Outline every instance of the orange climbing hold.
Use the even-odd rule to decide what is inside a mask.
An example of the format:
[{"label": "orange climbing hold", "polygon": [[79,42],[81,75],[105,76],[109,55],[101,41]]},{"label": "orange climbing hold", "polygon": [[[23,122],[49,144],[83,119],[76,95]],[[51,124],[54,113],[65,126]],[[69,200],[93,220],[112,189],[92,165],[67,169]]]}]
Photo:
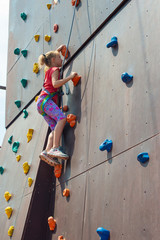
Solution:
[{"label": "orange climbing hold", "polygon": [[58,236],[58,240],[65,240],[65,238],[63,238],[63,235],[59,235],[61,236]]},{"label": "orange climbing hold", "polygon": [[55,165],[54,168],[54,173],[56,178],[59,178],[61,176],[62,168],[62,164],[57,164],[59,165]]},{"label": "orange climbing hold", "polygon": [[76,1],[76,0],[72,0],[71,3],[73,7],[75,4],[76,3],[76,8],[78,6],[80,1],[78,0],[77,1],[77,4]]},{"label": "orange climbing hold", "polygon": [[[66,60],[68,58],[69,54],[69,52],[67,48],[65,47],[67,46],[63,46],[61,50],[62,57],[63,55],[65,58]],[[66,57],[65,57],[65,53],[66,53]],[[66,49],[67,50],[67,54],[66,51]]]},{"label": "orange climbing hold", "polygon": [[48,224],[51,231],[55,231],[54,230],[56,226],[56,221],[51,215],[48,219]]},{"label": "orange climbing hold", "polygon": [[66,187],[63,191],[63,196],[68,197],[70,194],[70,190],[67,188]]},{"label": "orange climbing hold", "polygon": [[67,117],[67,122],[71,124],[69,125],[72,127],[74,127],[76,123],[76,115],[72,114],[68,114]]},{"label": "orange climbing hold", "polygon": [[[66,105],[64,106],[63,107],[63,112],[67,112],[68,110],[68,106]],[[59,108],[62,109],[62,107]]]},{"label": "orange climbing hold", "polygon": [[74,85],[75,86],[76,86],[81,78],[82,77],[77,74],[72,80]]}]

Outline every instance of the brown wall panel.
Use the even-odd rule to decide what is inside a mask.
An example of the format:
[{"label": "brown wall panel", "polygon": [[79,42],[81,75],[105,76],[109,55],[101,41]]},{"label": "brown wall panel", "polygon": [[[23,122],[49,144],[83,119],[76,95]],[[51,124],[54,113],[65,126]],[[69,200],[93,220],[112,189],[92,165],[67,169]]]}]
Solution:
[{"label": "brown wall panel", "polygon": [[[87,155],[83,163],[83,169],[90,168],[123,151],[131,147],[156,134],[160,131],[159,120],[159,80],[159,75],[156,69],[158,69],[158,61],[154,61],[157,51],[152,43],[152,34],[155,24],[151,20],[154,14],[155,19],[159,19],[159,12],[154,10],[155,5],[151,6],[149,2],[145,4],[146,11],[142,2],[132,1],[107,25],[72,63],[70,67],[66,70],[65,75],[69,71],[76,71],[83,76],[81,82],[77,87],[73,88],[72,82],[69,83],[71,94],[67,96],[64,102],[68,103],[71,113],[76,113],[78,117],[78,122],[74,131],[75,137],[75,144],[71,156],[71,163],[75,161],[80,166],[81,155]],[[99,145],[107,138],[113,140],[113,149],[111,153],[103,152],[99,151]],[[106,44],[114,34],[118,37],[119,45],[118,50],[107,49]],[[134,76],[133,83],[127,85],[122,82],[121,75],[125,71]],[[74,176],[75,172],[79,174],[81,170],[77,166],[75,171],[71,170],[71,176]],[[92,63],[90,66],[91,50],[93,44],[95,49],[92,59]],[[65,136],[66,140],[66,148],[70,149],[70,145],[69,137]],[[72,136],[73,129],[68,129],[67,134]],[[84,137],[81,132],[85,132]],[[82,148],[84,151],[78,150]],[[129,40],[130,38],[135,40]]]},{"label": "brown wall panel", "polygon": [[[1,205],[0,210],[1,212],[0,223],[3,222],[5,230],[4,232],[0,231],[0,239],[6,239],[5,235],[7,236],[6,228],[8,228],[8,224],[13,224],[16,219],[24,217],[21,226],[18,226],[18,230],[19,234],[23,231],[24,224],[28,210],[28,206],[27,204],[25,210],[21,209],[22,213],[19,210],[24,203],[25,206],[25,196],[30,196],[26,203],[29,205],[32,194],[36,179],[36,177],[40,162],[39,155],[43,148],[48,128],[48,126],[36,109],[36,104],[34,101],[27,109],[29,116],[25,119],[23,118],[23,114],[7,129],[6,133],[0,153],[0,164],[4,169],[4,173],[0,177],[0,199]],[[8,140],[11,135],[13,135],[13,142],[16,141],[21,142],[17,153],[12,152],[12,145],[8,144]],[[8,205],[14,208],[13,215],[9,221],[5,213],[5,209]],[[34,129],[33,137],[29,143],[27,143],[27,133],[29,128]],[[30,165],[29,173],[25,176],[23,169],[23,163],[27,161]],[[5,191],[9,191],[13,195],[8,204],[4,197]],[[28,183],[28,177],[32,177],[33,181],[31,188],[29,188]],[[21,239],[21,235],[16,234],[12,239]],[[21,160],[17,163],[16,156],[21,154]],[[17,223],[14,228],[17,229]]]}]

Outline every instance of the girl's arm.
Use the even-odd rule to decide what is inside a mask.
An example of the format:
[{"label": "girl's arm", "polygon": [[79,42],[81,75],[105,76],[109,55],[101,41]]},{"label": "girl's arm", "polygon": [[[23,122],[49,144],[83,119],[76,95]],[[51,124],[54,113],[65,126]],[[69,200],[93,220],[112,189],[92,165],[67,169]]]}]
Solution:
[{"label": "girl's arm", "polygon": [[53,72],[52,77],[52,84],[54,88],[58,88],[62,86],[67,82],[75,77],[77,74],[76,72],[73,72],[67,77],[59,80],[58,78],[59,76],[59,71],[57,70]]}]

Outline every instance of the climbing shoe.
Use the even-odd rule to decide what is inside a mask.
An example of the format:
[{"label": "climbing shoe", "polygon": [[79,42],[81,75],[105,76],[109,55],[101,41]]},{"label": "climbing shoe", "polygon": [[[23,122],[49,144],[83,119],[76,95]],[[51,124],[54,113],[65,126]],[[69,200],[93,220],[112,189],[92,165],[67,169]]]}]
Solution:
[{"label": "climbing shoe", "polygon": [[44,161],[51,166],[54,166],[60,164],[60,163],[57,159],[53,158],[50,156],[48,156],[46,151],[42,151],[44,152],[41,152],[40,156],[39,154],[40,159]]},{"label": "climbing shoe", "polygon": [[66,160],[70,157],[68,155],[64,153],[58,148],[52,148],[47,154],[47,156],[54,157],[52,158],[57,158],[65,160]]}]

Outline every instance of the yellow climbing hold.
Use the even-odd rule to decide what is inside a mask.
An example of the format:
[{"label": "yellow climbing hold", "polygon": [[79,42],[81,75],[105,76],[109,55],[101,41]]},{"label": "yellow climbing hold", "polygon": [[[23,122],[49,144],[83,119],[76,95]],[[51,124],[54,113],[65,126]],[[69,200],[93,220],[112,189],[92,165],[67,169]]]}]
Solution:
[{"label": "yellow climbing hold", "polygon": [[33,66],[33,72],[37,74],[39,72],[39,68],[38,63],[34,63]]},{"label": "yellow climbing hold", "polygon": [[47,8],[50,9],[52,5],[53,4],[47,4]]},{"label": "yellow climbing hold", "polygon": [[45,38],[45,41],[49,42],[51,40],[51,36],[45,35],[44,40]]},{"label": "yellow climbing hold", "polygon": [[39,95],[35,97],[35,101],[36,103],[39,97]]},{"label": "yellow climbing hold", "polygon": [[10,199],[12,195],[7,191],[4,193],[4,196],[7,202],[8,200],[9,202],[9,198]]},{"label": "yellow climbing hold", "polygon": [[19,162],[21,158],[21,155],[17,155],[16,158],[17,162]]},{"label": "yellow climbing hold", "polygon": [[8,236],[10,236],[11,238],[12,234],[13,236],[14,226],[10,226],[9,230],[8,231]]},{"label": "yellow climbing hold", "polygon": [[31,138],[32,140],[32,134],[33,136],[34,129],[29,129],[27,135],[27,140],[28,138],[27,143],[30,142]]},{"label": "yellow climbing hold", "polygon": [[25,174],[27,174],[29,172],[30,166],[28,163],[29,162],[24,162],[23,165],[23,169]]},{"label": "yellow climbing hold", "polygon": [[13,209],[11,207],[7,207],[6,209],[5,207],[5,212],[8,218],[8,220],[11,216]]},{"label": "yellow climbing hold", "polygon": [[37,43],[39,40],[40,35],[34,35],[34,38]]},{"label": "yellow climbing hold", "polygon": [[33,182],[33,179],[29,177],[28,180],[28,184],[30,188]]}]

